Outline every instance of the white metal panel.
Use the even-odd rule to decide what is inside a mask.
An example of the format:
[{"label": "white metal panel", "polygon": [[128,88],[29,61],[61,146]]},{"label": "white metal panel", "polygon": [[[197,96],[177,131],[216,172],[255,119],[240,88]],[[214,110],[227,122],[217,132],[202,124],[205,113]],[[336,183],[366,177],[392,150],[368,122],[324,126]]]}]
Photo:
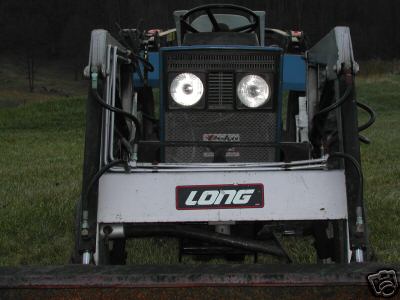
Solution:
[{"label": "white metal panel", "polygon": [[[327,171],[319,170],[308,170],[306,171],[272,171],[198,172],[156,173],[135,173],[125,174],[121,173],[107,174],[100,179],[98,217],[98,222],[112,223],[129,222],[183,222],[206,221],[241,221],[264,220],[306,220],[329,219],[347,219],[347,208],[344,171],[338,170]],[[197,210],[176,210],[175,188],[179,185],[253,184],[261,182],[264,186],[264,195],[265,203],[263,208],[219,209]]]}]

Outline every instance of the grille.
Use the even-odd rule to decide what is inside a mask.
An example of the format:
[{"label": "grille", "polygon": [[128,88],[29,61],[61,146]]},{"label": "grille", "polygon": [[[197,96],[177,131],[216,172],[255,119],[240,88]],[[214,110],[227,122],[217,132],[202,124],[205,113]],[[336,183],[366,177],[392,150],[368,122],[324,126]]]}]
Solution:
[{"label": "grille", "polygon": [[[191,111],[171,111],[166,113],[166,117],[165,124],[167,129],[165,139],[168,141],[203,141],[205,134],[229,134],[241,137],[239,142],[268,142],[275,141],[276,131],[276,114],[272,112],[259,111],[257,112],[241,112]],[[214,152],[206,147],[166,147],[165,152],[165,156],[166,162],[213,162],[214,156]],[[226,160],[229,162],[245,162],[274,161],[276,152],[274,148],[264,148],[236,147],[227,151]]]},{"label": "grille", "polygon": [[[165,112],[165,141],[205,141],[208,136],[217,136],[217,139],[232,138],[240,142],[276,142],[277,115],[275,110],[235,110],[234,102],[236,97],[235,80],[237,73],[256,72],[263,74],[278,74],[280,54],[276,52],[223,49],[215,50],[197,49],[195,50],[182,50],[175,52],[164,52],[164,67],[166,72],[197,72],[206,75],[207,105],[205,110],[170,110]],[[213,162],[215,153],[219,158],[226,149],[211,149],[207,147],[164,147],[164,157],[166,162]],[[246,147],[236,147],[228,150],[225,157],[228,162],[267,162],[276,160],[276,149],[272,148]]]},{"label": "grille", "polygon": [[232,71],[235,70],[249,70],[261,72],[271,72],[276,71],[276,63],[277,55],[251,53],[241,54],[218,54],[196,53],[170,53],[167,57],[167,69],[170,71],[178,71],[186,69],[193,70],[207,70],[212,71],[216,70],[219,71],[228,70]]},{"label": "grille", "polygon": [[234,74],[232,73],[214,72],[216,73],[209,73],[207,82],[208,94],[207,101],[209,109],[230,109],[233,107],[234,91]]}]

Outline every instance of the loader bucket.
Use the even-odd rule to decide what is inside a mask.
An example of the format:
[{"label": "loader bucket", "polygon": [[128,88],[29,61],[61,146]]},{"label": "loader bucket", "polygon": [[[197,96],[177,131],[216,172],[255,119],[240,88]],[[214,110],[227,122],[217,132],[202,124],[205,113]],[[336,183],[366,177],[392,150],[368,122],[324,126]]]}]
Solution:
[{"label": "loader bucket", "polygon": [[148,266],[86,266],[78,265],[35,267],[6,267],[0,269],[0,299],[7,299],[151,299],[304,299],[364,299],[375,298],[367,279],[368,275],[383,269],[400,269],[395,267],[375,264],[323,265],[257,265],[232,265],[162,266],[156,265]]}]

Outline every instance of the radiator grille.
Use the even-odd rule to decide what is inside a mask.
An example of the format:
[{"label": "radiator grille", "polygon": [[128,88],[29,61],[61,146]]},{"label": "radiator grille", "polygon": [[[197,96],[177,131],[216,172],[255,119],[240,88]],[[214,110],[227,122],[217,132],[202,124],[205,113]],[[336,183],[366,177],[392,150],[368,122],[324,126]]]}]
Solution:
[{"label": "radiator grille", "polygon": [[186,69],[193,70],[207,70],[211,71],[218,70],[216,71],[229,70],[249,70],[261,72],[272,72],[277,70],[275,69],[277,56],[266,54],[206,54],[184,53],[176,53],[167,55],[167,67],[169,71],[178,71]]},{"label": "radiator grille", "polygon": [[[192,111],[176,111],[172,112],[167,112],[165,123],[167,129],[165,139],[168,141],[204,141],[204,134],[232,134],[240,137],[240,142],[268,142],[275,141],[276,131],[276,114],[271,112],[240,112]],[[214,153],[206,147],[166,147],[165,152],[165,157],[167,162],[213,162],[214,157]],[[228,151],[226,159],[229,162],[247,162],[274,161],[276,152],[274,148],[262,148],[237,147]]]},{"label": "radiator grille", "polygon": [[213,109],[233,109],[234,99],[234,73],[215,72],[213,73],[209,73],[207,82],[208,94],[207,100],[208,108]]}]

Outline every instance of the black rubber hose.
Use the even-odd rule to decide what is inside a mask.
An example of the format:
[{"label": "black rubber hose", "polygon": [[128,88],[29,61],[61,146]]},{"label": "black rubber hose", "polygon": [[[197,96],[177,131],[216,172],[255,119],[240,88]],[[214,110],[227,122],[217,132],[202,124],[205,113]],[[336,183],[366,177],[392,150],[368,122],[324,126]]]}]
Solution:
[{"label": "black rubber hose", "polygon": [[88,185],[88,187],[86,190],[86,192],[83,197],[83,210],[87,210],[88,209],[87,204],[88,198],[90,193],[93,188],[93,187],[104,173],[113,167],[122,164],[126,164],[128,163],[124,160],[120,159],[121,160],[116,160],[111,162],[100,169],[92,178]]},{"label": "black rubber hose", "polygon": [[153,72],[154,70],[154,66],[148,61],[139,55],[135,54],[136,53],[132,53],[128,56],[131,58],[142,63],[144,69],[145,69],[150,72]]},{"label": "black rubber hose", "polygon": [[[348,84],[345,91],[341,97],[334,103],[327,107],[326,107],[315,114],[313,118],[313,122],[315,126],[315,129],[319,135],[320,135],[322,139],[324,135],[322,126],[317,118],[341,106],[348,98],[352,90],[352,85]],[[328,146],[331,142],[334,142],[334,136],[337,135],[337,131],[332,134],[332,138],[331,141],[326,141]]]},{"label": "black rubber hose", "polygon": [[117,128],[115,128],[115,131],[119,137],[120,140],[122,144],[128,152],[130,154],[134,153],[133,152],[133,149],[131,144],[129,142]]},{"label": "black rubber hose", "polygon": [[364,110],[365,111],[369,114],[370,118],[366,123],[358,127],[358,131],[360,132],[367,129],[368,128],[374,124],[376,120],[376,114],[374,110],[372,108],[365,104],[360,102],[357,102],[357,106]]},{"label": "black rubber hose", "polygon": [[135,125],[136,129],[135,136],[133,140],[133,143],[137,143],[141,136],[141,126],[138,119],[133,115],[121,109],[115,107],[106,103],[101,97],[96,89],[92,89],[95,100],[103,107],[111,111],[122,115],[126,117],[132,121]]},{"label": "black rubber hose", "polygon": [[333,159],[338,158],[342,158],[349,162],[353,165],[356,170],[358,174],[359,180],[358,192],[357,197],[357,206],[362,207],[363,191],[363,176],[361,167],[358,161],[352,156],[346,153],[336,152],[337,153],[330,154],[328,160],[328,162]]},{"label": "black rubber hose", "polygon": [[[365,104],[357,101],[356,103],[358,107],[359,107],[368,113],[370,116],[369,120],[364,124],[358,127],[358,132],[364,131],[365,130],[374,124],[376,120],[376,114],[374,110],[372,108]],[[331,138],[328,142],[328,146],[335,142],[337,139],[338,131],[336,131],[331,134]],[[371,142],[368,138],[362,135],[359,135],[359,139],[362,143],[366,144],[370,144]]]},{"label": "black rubber hose", "polygon": [[[361,235],[366,239],[360,243],[360,241],[353,247],[356,248],[363,248],[364,241],[368,241],[368,234],[367,230],[364,226],[365,220],[365,213],[366,215],[363,205],[363,183],[364,181],[361,167],[358,161],[352,156],[346,153],[334,153],[329,156],[328,161],[335,158],[342,158],[346,160],[352,164],[357,171],[359,179],[358,193],[357,198],[356,209],[355,214],[357,218],[356,225],[356,226],[361,225],[363,229],[361,230],[367,235]],[[358,211],[359,207],[362,211],[362,215],[360,216],[358,215]],[[358,222],[358,218],[360,217],[362,218],[362,222],[361,224],[357,224]],[[357,234],[357,230],[356,228],[356,232]]]},{"label": "black rubber hose", "polygon": [[359,141],[363,143],[368,145],[371,144],[371,141],[369,140],[370,139],[364,136],[359,134]]},{"label": "black rubber hose", "polygon": [[138,76],[140,80],[140,81],[144,83],[144,77],[141,71],[139,64],[136,62],[133,63],[133,64],[135,71]]},{"label": "black rubber hose", "polygon": [[319,116],[327,113],[337,108],[343,104],[348,98],[352,90],[352,85],[347,85],[346,89],[342,96],[334,103],[327,107],[326,107],[318,112],[314,115],[314,119],[315,119]]}]

